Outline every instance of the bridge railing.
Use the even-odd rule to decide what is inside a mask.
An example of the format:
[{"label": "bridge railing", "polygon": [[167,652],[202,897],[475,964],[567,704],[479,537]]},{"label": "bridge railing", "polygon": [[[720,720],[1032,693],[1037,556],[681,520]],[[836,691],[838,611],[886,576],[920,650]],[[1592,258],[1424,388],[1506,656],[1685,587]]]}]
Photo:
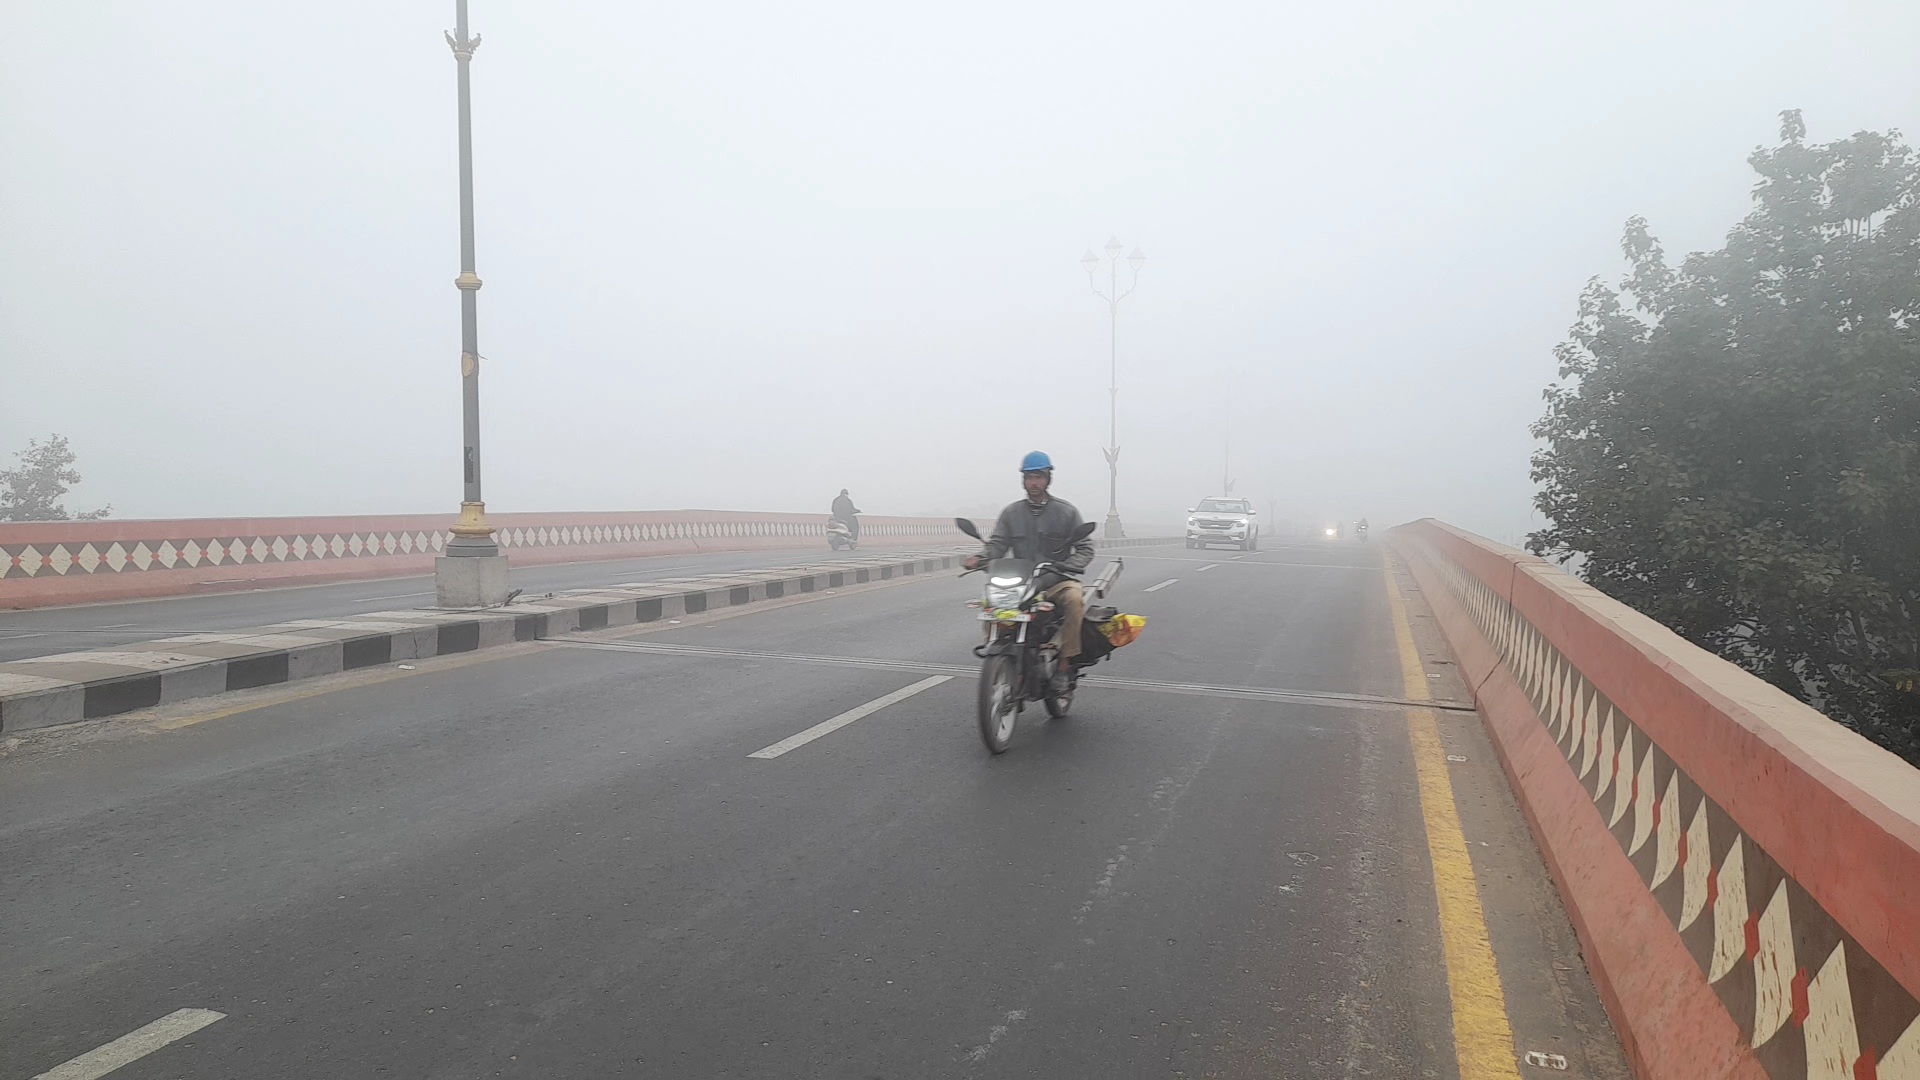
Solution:
[{"label": "bridge railing", "polygon": [[1590,966],[1640,1077],[1920,1078],[1920,772],[1816,711],[1541,560],[1429,519],[1390,533],[1453,646],[1490,733],[1581,938]]},{"label": "bridge railing", "polygon": [[[0,608],[19,608],[427,573],[450,537],[448,515],[387,515],[346,517],[123,520],[0,524]],[[825,548],[826,515],[714,511],[646,511],[638,512],[491,515],[500,547],[517,565],[600,560],[697,552]],[[862,516],[862,547],[937,547],[966,541],[948,519]]]}]

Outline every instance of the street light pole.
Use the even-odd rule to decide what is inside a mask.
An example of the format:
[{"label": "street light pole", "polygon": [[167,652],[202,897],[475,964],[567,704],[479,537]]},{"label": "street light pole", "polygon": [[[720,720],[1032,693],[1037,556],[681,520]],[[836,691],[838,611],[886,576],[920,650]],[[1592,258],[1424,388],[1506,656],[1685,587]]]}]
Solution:
[{"label": "street light pole", "polygon": [[494,528],[486,519],[482,493],[479,415],[479,355],[477,340],[477,293],[482,284],[476,272],[475,256],[470,87],[470,62],[482,39],[468,32],[467,0],[456,0],[456,31],[445,35],[456,59],[458,99],[460,274],[454,281],[461,297],[462,333],[461,371],[463,404],[463,497],[460,516],[444,555],[436,561],[436,590],[442,607],[472,607],[503,602],[506,595],[506,561],[493,537]]},{"label": "street light pole", "polygon": [[1117,270],[1123,245],[1114,236],[1105,247],[1110,273],[1110,288],[1105,294],[1098,289],[1095,275],[1102,260],[1089,249],[1083,256],[1081,262],[1089,277],[1090,287],[1094,294],[1107,302],[1110,310],[1110,437],[1108,446],[1103,452],[1109,465],[1110,475],[1109,513],[1104,526],[1104,537],[1121,539],[1125,535],[1117,508],[1117,462],[1120,451],[1117,436],[1117,316],[1120,302],[1132,293],[1137,286],[1138,274],[1147,257],[1136,247],[1126,259],[1132,271],[1129,288],[1124,294],[1117,289]]}]

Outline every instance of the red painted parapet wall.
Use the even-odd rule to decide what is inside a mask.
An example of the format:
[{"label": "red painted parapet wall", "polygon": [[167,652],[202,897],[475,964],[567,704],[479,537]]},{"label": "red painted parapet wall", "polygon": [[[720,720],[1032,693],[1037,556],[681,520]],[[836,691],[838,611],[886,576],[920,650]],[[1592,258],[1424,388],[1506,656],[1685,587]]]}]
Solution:
[{"label": "red painted parapet wall", "polygon": [[1427,519],[1390,532],[1455,649],[1496,747],[1583,942],[1586,957],[1639,1077],[1680,1080],[1732,1077],[1826,1080],[1920,1080],[1920,772],[1792,698],[1537,558]]},{"label": "red painted parapet wall", "polygon": [[[394,515],[357,517],[142,520],[0,524],[0,608],[22,608],[427,573],[450,536],[448,515]],[[502,551],[517,565],[601,560],[712,551],[825,549],[825,515],[708,511],[491,515]],[[948,519],[861,517],[861,547],[943,546],[965,540]]]}]

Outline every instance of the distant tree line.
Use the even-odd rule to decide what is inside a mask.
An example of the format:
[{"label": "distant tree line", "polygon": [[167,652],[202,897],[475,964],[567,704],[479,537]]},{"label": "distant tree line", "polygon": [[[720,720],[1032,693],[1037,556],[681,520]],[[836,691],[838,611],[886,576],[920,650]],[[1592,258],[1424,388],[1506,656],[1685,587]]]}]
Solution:
[{"label": "distant tree line", "polygon": [[86,521],[104,519],[111,514],[111,506],[72,515],[64,508],[63,499],[72,486],[81,482],[81,474],[73,467],[77,459],[64,436],[53,434],[44,442],[30,439],[26,449],[15,453],[17,467],[0,471],[0,521]]},{"label": "distant tree line", "polygon": [[1561,383],[1546,390],[1547,410],[1532,431],[1547,444],[1533,459],[1537,506],[1551,524],[1528,537],[1534,553],[1576,562],[1589,582],[1920,765],[1920,336],[1920,161],[1897,132],[1863,132],[1831,143],[1810,143],[1799,111],[1782,113],[1780,144],[1749,156],[1758,177],[1752,212],[1729,232],[1721,250],[1691,254],[1674,268],[1642,217],[1628,221],[1622,245],[1629,271],[1617,287],[1592,280],[1580,296],[1578,319],[1558,351]]}]

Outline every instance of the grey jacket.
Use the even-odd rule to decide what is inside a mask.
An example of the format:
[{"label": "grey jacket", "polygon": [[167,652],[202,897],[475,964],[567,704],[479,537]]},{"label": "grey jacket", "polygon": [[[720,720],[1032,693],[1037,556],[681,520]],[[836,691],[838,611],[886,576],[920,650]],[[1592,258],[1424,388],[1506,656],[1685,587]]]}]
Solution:
[{"label": "grey jacket", "polygon": [[1058,556],[1071,534],[1083,524],[1083,519],[1076,507],[1062,499],[1052,497],[1036,514],[1027,499],[1016,501],[1004,509],[997,521],[982,553],[985,558],[1015,557],[1035,561],[1043,561],[1052,556],[1057,565],[1076,574],[1084,570],[1094,557],[1095,549],[1090,538],[1081,538],[1064,558]]}]

